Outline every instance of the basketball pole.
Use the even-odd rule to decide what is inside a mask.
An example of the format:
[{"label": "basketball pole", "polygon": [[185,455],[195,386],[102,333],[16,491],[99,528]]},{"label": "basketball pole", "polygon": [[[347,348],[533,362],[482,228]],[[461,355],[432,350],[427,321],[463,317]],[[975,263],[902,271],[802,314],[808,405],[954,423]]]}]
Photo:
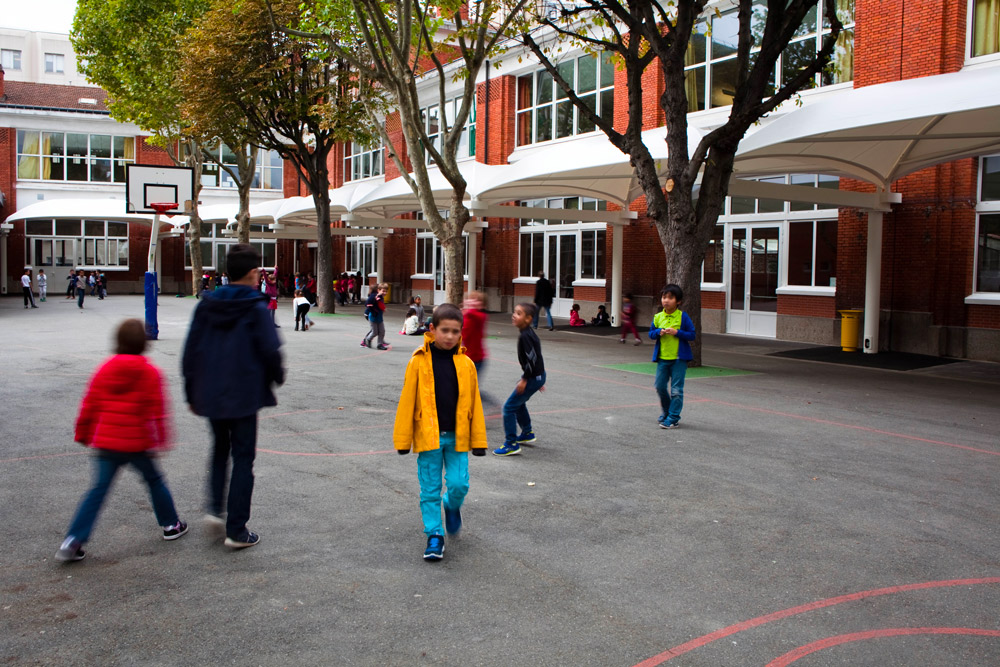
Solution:
[{"label": "basketball pole", "polygon": [[156,269],[156,256],[161,214],[177,207],[177,203],[153,203],[149,205],[155,212],[151,229],[147,267],[144,283],[145,309],[145,324],[146,336],[148,340],[158,340],[158,329],[157,306],[158,289]]}]

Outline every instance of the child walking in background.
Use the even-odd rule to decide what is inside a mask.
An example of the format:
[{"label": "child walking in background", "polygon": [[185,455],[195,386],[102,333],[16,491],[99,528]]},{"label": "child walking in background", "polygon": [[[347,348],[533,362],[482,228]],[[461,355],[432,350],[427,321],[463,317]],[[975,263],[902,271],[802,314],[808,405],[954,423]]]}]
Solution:
[{"label": "child walking in background", "polygon": [[293,300],[293,309],[295,320],[295,331],[299,331],[300,321],[301,320],[302,331],[308,331],[309,327],[309,323],[307,315],[310,308],[310,302],[303,296],[303,291],[300,289],[295,291],[295,297]]},{"label": "child walking in background", "polygon": [[637,321],[639,313],[638,309],[633,302],[633,298],[631,294],[627,294],[623,297],[622,316],[622,322],[620,343],[625,344],[628,333],[631,332],[635,338],[634,345],[641,345],[642,341],[637,330]]},{"label": "child walking in background", "polygon": [[[502,412],[505,435],[504,445],[492,451],[495,456],[508,456],[520,454],[522,445],[536,442],[526,404],[533,394],[544,388],[546,376],[539,340],[531,325],[535,317],[535,306],[531,303],[523,303],[516,306],[511,319],[513,324],[520,332],[517,347],[518,360],[522,368],[522,375],[513,392],[504,404]],[[517,435],[518,425],[521,429],[521,434]]]},{"label": "child walking in background", "polygon": [[63,562],[83,560],[85,554],[82,547],[89,539],[104,501],[118,471],[122,466],[131,465],[142,475],[148,487],[155,515],[164,540],[174,540],[187,533],[188,525],[179,519],[163,475],[155,463],[155,456],[169,447],[169,414],[162,373],[142,355],[147,345],[144,322],[129,318],[117,329],[115,354],[99,368],[91,380],[82,402],[75,428],[75,441],[96,449],[94,486],[84,496],[55,559]]},{"label": "child walking in background", "polygon": [[677,284],[668,284],[661,291],[660,297],[663,310],[654,316],[649,335],[655,342],[652,361],[657,364],[654,386],[659,396],[661,407],[661,414],[658,420],[660,427],[666,429],[678,428],[683,402],[683,394],[687,363],[693,359],[690,343],[696,336],[694,324],[688,315],[678,308],[683,300],[683,292]]},{"label": "child walking in background", "polygon": [[573,304],[570,313],[570,327],[582,327],[587,326],[587,322],[581,317],[579,304]]},{"label": "child walking in background", "polygon": [[476,368],[480,386],[480,396],[483,403],[493,404],[493,399],[482,390],[482,381],[486,366],[487,352],[485,342],[485,338],[488,316],[485,309],[486,297],[482,292],[472,291],[467,296],[463,306],[463,343],[466,348],[466,354],[473,362]]},{"label": "child walking in background", "polygon": [[385,343],[384,312],[386,308],[384,297],[388,290],[388,283],[381,283],[377,286],[377,290],[370,293],[367,299],[365,314],[370,323],[370,329],[362,341],[361,346],[370,348],[372,342],[377,335],[378,338],[378,349],[387,351],[388,347]]},{"label": "child walking in background", "polygon": [[[465,354],[461,345],[463,313],[453,304],[441,304],[434,309],[429,330],[424,337],[424,344],[414,352],[407,366],[393,431],[394,447],[399,455],[417,452],[418,479],[420,486],[420,506],[427,543],[423,558],[429,561],[442,560],[444,552],[444,532],[455,536],[462,528],[461,508],[469,488],[468,451],[483,457],[487,447],[485,423],[474,364]],[[442,472],[447,489],[442,499]],[[442,505],[445,519],[442,531]]]}]

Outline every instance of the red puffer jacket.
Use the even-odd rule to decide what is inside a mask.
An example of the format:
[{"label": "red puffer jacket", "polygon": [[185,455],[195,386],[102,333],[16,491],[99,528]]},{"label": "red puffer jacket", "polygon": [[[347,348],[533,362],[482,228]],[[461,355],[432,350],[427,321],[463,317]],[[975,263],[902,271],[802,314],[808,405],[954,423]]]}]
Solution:
[{"label": "red puffer jacket", "polygon": [[91,380],[81,405],[75,428],[75,441],[91,447],[124,452],[138,452],[154,449],[167,449],[169,445],[169,412],[161,372],[143,356],[119,354],[112,357],[99,368]]}]

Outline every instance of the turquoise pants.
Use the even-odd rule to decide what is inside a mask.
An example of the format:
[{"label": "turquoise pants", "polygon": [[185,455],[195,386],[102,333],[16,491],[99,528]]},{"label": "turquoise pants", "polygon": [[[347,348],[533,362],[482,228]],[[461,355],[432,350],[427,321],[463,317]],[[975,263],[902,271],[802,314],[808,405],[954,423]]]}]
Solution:
[{"label": "turquoise pants", "polygon": [[[468,452],[456,452],[455,447],[455,432],[440,432],[440,447],[436,450],[422,452],[418,454],[418,477],[420,485],[420,507],[426,535],[445,535],[442,523],[442,506],[452,510],[461,508],[469,487]],[[442,500],[442,471],[447,490]]]}]

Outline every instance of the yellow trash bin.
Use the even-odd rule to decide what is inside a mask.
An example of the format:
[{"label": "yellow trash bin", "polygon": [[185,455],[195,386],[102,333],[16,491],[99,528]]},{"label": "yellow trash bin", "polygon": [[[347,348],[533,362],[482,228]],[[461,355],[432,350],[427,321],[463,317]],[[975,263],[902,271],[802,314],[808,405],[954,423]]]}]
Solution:
[{"label": "yellow trash bin", "polygon": [[858,343],[859,337],[859,329],[864,311],[860,309],[839,310],[842,317],[841,326],[841,343],[843,351],[852,352],[861,351]]}]

